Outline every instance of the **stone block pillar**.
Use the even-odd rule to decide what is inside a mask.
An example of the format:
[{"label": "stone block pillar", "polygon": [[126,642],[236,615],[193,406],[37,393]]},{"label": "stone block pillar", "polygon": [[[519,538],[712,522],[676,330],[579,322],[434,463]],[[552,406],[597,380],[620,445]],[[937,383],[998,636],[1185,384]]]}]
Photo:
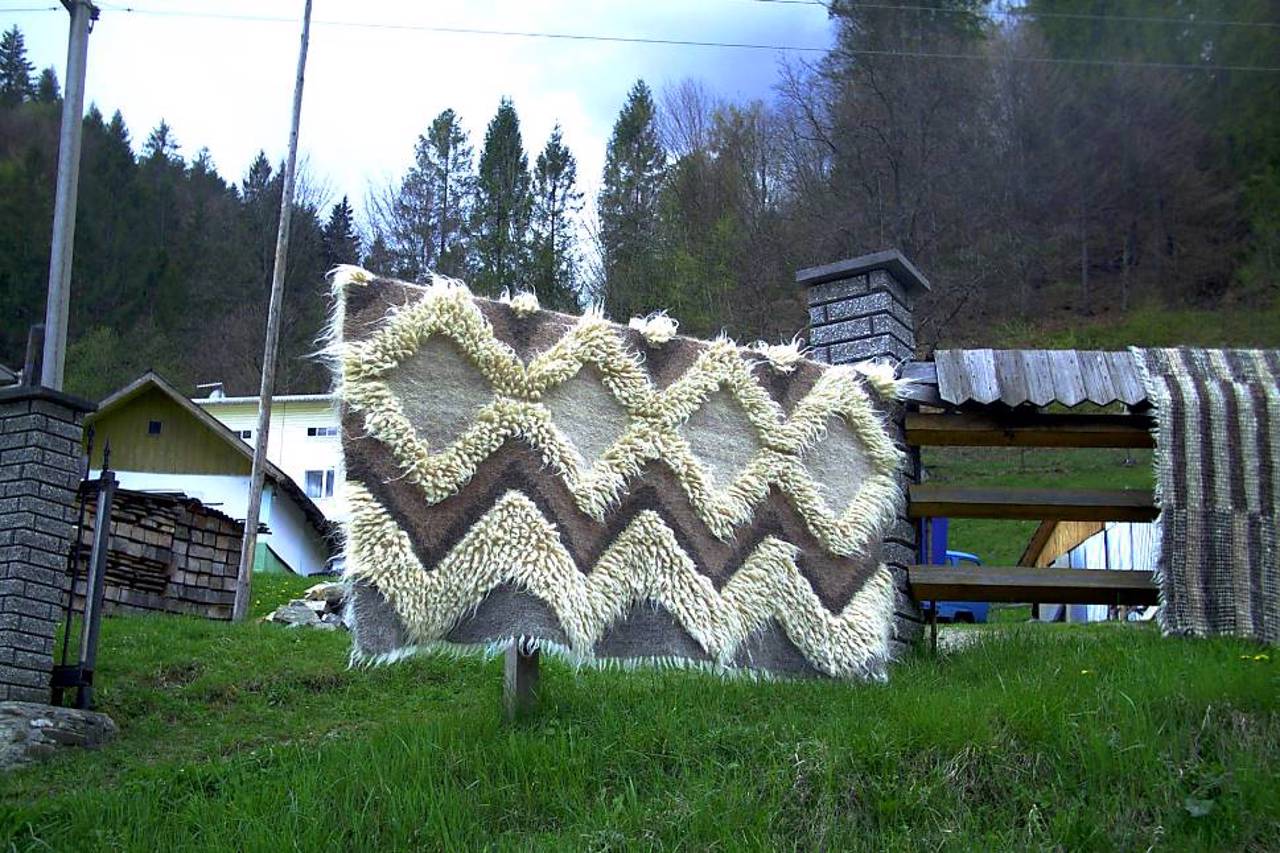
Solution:
[{"label": "stone block pillar", "polygon": [[[809,312],[808,341],[813,359],[832,364],[850,363],[872,359],[888,359],[895,363],[912,358],[915,350],[914,301],[930,289],[927,280],[896,249],[798,271],[796,281],[807,289]],[[884,541],[883,555],[895,578],[896,587],[893,650],[896,658],[906,651],[923,633],[921,612],[909,593],[906,567],[917,562],[918,526],[906,517],[905,507]],[[903,487],[919,478],[919,454],[905,446],[905,405],[895,401],[880,401],[880,407],[892,425],[895,442],[910,453],[907,469],[903,473]]]},{"label": "stone block pillar", "polygon": [[74,534],[78,490],[82,474],[83,416],[95,407],[86,401],[46,388],[17,386],[0,389],[0,699],[48,703],[55,633],[62,617],[68,555]]}]

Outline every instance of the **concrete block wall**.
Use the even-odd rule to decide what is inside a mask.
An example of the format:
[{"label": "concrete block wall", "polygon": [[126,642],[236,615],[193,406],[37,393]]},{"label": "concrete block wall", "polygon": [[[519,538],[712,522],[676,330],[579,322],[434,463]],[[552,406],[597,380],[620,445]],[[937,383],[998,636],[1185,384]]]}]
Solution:
[{"label": "concrete block wall", "polygon": [[[871,359],[888,359],[896,363],[912,358],[915,350],[914,301],[930,288],[927,281],[899,252],[892,250],[799,271],[796,281],[807,289],[809,320],[808,341],[813,359],[832,364],[849,363]],[[923,622],[920,609],[909,593],[906,567],[917,562],[918,526],[906,517],[905,507],[886,536],[882,548],[883,557],[896,579],[894,633],[891,643],[895,657],[901,657],[923,634]],[[896,443],[909,453],[908,467],[901,473],[903,489],[919,477],[919,455],[905,444],[905,405],[895,401],[881,401],[880,406],[892,428]]]},{"label": "concrete block wall", "polygon": [[0,389],[0,700],[49,702],[55,630],[61,621],[68,559],[76,520],[77,494],[83,471],[82,453],[83,415],[94,407],[85,401],[43,388],[15,387]]}]

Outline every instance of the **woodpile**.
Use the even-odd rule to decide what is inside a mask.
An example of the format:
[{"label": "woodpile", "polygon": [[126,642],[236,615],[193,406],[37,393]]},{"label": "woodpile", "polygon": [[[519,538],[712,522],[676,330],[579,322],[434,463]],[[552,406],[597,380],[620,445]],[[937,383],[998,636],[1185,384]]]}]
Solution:
[{"label": "woodpile", "polygon": [[[154,611],[198,615],[206,618],[230,620],[243,532],[243,524],[183,494],[151,493],[117,489],[112,509],[111,544],[107,560],[104,613]],[[77,608],[82,604],[96,509],[96,491],[86,482],[86,520],[81,532],[78,575],[75,590]]]}]

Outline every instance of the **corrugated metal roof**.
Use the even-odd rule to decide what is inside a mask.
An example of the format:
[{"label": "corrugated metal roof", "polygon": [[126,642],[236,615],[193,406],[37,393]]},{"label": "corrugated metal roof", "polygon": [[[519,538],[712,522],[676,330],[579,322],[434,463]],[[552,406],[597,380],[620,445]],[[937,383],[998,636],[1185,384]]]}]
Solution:
[{"label": "corrugated metal roof", "polygon": [[1133,353],[1126,351],[952,349],[935,351],[938,396],[945,402],[954,405],[969,403],[991,404],[998,401],[1012,407],[1027,404],[1042,406],[1058,403],[1070,407],[1085,402],[1103,405],[1119,402],[1129,406],[1143,405],[1147,398]]}]

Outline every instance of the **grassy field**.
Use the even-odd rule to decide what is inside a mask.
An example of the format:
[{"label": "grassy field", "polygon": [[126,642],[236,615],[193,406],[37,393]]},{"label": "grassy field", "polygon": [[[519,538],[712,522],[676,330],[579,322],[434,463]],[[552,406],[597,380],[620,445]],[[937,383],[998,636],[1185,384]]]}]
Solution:
[{"label": "grassy field", "polygon": [[[380,669],[348,669],[346,634],[287,630],[269,623],[233,626],[175,617],[125,617],[104,623],[99,675],[101,705],[121,726],[120,740],[102,751],[73,753],[0,779],[0,847],[17,850],[545,849],[578,850],[900,849],[1277,850],[1280,838],[1280,671],[1267,650],[1233,640],[1193,641],[1161,638],[1151,625],[1026,625],[1026,607],[999,609],[976,643],[942,657],[921,654],[893,668],[889,685],[721,680],[699,672],[574,670],[553,661],[544,665],[541,710],[517,727],[499,724],[500,662],[423,657]],[[1037,486],[1150,488],[1150,454],[1119,451],[1006,451],[931,449],[924,457],[934,482]],[[977,552],[991,565],[1016,563],[1035,524],[955,520],[950,547]],[[298,578],[259,577],[253,611],[264,614],[308,585]]]},{"label": "grassy field", "polygon": [[1214,310],[1171,310],[1158,305],[1142,305],[1126,313],[1110,311],[1103,315],[1083,318],[1069,311],[1050,314],[1040,323],[1016,321],[978,330],[962,339],[943,341],[940,345],[958,345],[980,347],[1035,348],[1122,349],[1132,346],[1276,347],[1280,345],[1280,302],[1264,308],[1225,307]]},{"label": "grassy field", "polygon": [[[292,631],[270,624],[224,625],[177,617],[122,617],[104,623],[100,673],[102,707],[121,724],[120,740],[102,751],[73,753],[0,779],[0,837],[5,848],[22,850],[619,849],[1278,849],[1280,835],[1280,680],[1275,663],[1244,642],[1164,640],[1148,626],[992,626],[977,644],[939,659],[923,655],[895,667],[889,685],[723,681],[695,671],[575,671],[554,661],[544,666],[543,707],[516,728],[499,725],[500,662],[425,657],[373,670],[347,669],[345,634]],[[256,591],[260,612],[296,590],[276,579]]]}]

